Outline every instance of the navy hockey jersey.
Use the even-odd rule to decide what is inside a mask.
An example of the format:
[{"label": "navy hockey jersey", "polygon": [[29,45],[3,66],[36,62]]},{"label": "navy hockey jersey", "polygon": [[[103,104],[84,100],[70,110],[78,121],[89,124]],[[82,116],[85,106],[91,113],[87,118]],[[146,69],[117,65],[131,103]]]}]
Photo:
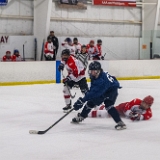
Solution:
[{"label": "navy hockey jersey", "polygon": [[116,79],[116,78],[112,76],[107,72],[106,73],[102,71],[97,79],[91,78],[91,86],[89,90],[84,97],[83,100],[86,101],[93,99],[95,99],[99,97],[104,95],[109,89],[116,88],[121,88],[119,83]]}]

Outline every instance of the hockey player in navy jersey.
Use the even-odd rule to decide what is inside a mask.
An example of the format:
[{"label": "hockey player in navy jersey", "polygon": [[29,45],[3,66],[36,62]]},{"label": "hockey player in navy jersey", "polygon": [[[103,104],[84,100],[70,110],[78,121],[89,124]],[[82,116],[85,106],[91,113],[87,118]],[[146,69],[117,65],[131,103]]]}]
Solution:
[{"label": "hockey player in navy jersey", "polygon": [[116,79],[116,78],[112,76],[107,72],[106,74],[101,67],[101,65],[98,61],[94,61],[90,63],[89,68],[89,73],[91,81],[91,86],[89,90],[82,99],[82,97],[81,97],[75,102],[73,106],[76,111],[83,107],[84,105],[84,107],[81,113],[78,113],[76,117],[72,119],[72,123],[78,123],[82,121],[87,117],[91,110],[93,108],[97,105],[99,105],[104,102],[105,106],[105,108],[117,124],[115,127],[118,130],[126,129],[126,126],[121,119],[119,115],[119,114],[114,106],[116,99],[118,95],[118,89],[121,88],[119,83]]}]

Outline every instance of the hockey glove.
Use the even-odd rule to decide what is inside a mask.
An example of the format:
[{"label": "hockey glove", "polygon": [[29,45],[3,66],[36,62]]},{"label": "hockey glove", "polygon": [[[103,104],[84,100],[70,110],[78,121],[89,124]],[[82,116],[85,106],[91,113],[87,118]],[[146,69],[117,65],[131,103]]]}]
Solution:
[{"label": "hockey glove", "polygon": [[60,71],[63,71],[64,69],[64,64],[62,62],[58,67],[59,72]]},{"label": "hockey glove", "polygon": [[83,98],[80,97],[74,104],[73,106],[75,111],[76,109],[76,111],[82,108],[85,102],[84,103]]},{"label": "hockey glove", "polygon": [[68,84],[71,80],[71,79],[68,75],[67,77],[63,79],[63,82],[64,84]]},{"label": "hockey glove", "polygon": [[136,112],[132,112],[132,110],[129,114],[129,117],[133,120],[140,120],[141,114]]},{"label": "hockey glove", "polygon": [[104,56],[101,56],[101,60],[104,60]]}]

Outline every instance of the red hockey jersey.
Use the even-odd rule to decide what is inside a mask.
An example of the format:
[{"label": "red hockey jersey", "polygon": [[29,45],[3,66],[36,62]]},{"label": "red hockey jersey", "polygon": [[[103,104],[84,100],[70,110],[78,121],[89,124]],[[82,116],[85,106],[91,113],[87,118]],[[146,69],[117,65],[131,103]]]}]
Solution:
[{"label": "red hockey jersey", "polygon": [[[141,120],[147,120],[151,118],[152,117],[152,113],[151,108],[149,108],[146,110],[142,110],[140,107],[140,105],[142,101],[141,99],[135,98],[137,99],[133,99],[132,101],[119,104],[120,105],[116,106],[116,108],[121,115],[123,114],[128,117],[129,117],[129,113],[132,112],[136,112],[141,114],[140,119]],[[132,120],[134,120],[133,118]]]},{"label": "red hockey jersey", "polygon": [[70,56],[66,63],[64,61],[61,63],[64,63],[66,68],[68,72],[68,74],[73,81],[77,82],[83,78],[85,77],[85,70],[83,65],[81,61],[77,60],[74,56]]}]

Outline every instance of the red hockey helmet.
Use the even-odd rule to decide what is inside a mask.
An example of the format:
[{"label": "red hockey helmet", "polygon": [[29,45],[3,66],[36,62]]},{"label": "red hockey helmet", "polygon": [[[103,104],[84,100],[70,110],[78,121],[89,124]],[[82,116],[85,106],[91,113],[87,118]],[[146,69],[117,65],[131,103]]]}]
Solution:
[{"label": "red hockey helmet", "polygon": [[143,100],[143,102],[147,103],[148,105],[152,105],[154,100],[154,98],[153,97],[149,95],[150,96],[146,96]]},{"label": "red hockey helmet", "polygon": [[91,41],[89,42],[94,44],[95,43],[94,40],[89,40]]},{"label": "red hockey helmet", "polygon": [[6,54],[11,54],[11,52],[10,51],[6,51]]}]

